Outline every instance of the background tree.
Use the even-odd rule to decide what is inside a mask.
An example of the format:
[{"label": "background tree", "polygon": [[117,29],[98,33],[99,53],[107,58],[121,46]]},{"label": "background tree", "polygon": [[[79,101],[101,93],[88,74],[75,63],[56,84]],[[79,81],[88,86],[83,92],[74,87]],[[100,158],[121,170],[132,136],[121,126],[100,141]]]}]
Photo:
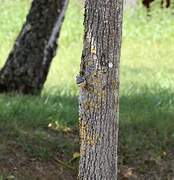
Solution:
[{"label": "background tree", "polygon": [[66,9],[68,4],[68,0],[33,0],[30,10],[25,23],[22,29],[8,58],[6,63],[0,72],[0,92],[7,92],[14,91],[26,94],[40,93],[46,79],[52,59],[55,55],[57,47],[56,42],[60,32],[61,27],[64,17]]},{"label": "background tree", "polygon": [[[146,6],[148,12],[149,10],[150,12],[151,3],[152,3],[156,0],[143,0],[142,2],[145,8]],[[169,8],[171,4],[171,0],[161,0],[160,5],[161,3],[161,8],[165,8],[163,7],[168,8]]]},{"label": "background tree", "polygon": [[77,78],[77,83],[80,87],[80,127],[81,147],[80,152],[81,156],[80,160],[79,177],[82,180],[117,180],[117,147],[118,129],[119,107],[119,66],[121,42],[122,22],[122,0],[102,0],[96,1],[86,0],[85,7],[85,18],[84,23],[85,27],[84,44],[81,62],[80,74]]}]

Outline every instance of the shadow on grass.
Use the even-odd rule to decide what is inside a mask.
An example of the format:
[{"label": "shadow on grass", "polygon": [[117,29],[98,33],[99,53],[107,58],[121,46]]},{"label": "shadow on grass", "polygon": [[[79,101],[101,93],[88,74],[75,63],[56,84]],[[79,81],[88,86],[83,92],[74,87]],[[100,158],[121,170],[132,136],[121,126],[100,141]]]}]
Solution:
[{"label": "shadow on grass", "polygon": [[[174,92],[167,90],[160,89],[152,90],[151,91],[146,88],[138,93],[122,94],[120,101],[120,140],[122,144],[126,144],[131,147],[133,151],[136,147],[143,148],[144,144],[148,144],[148,148],[154,148],[159,145],[161,149],[162,147],[167,145],[168,146],[172,146],[174,141]],[[52,95],[46,94],[40,97],[24,96],[0,95],[0,119],[1,127],[5,126],[4,127],[13,125],[21,127],[42,128],[48,127],[48,123],[56,123],[57,128],[66,127],[72,127],[78,129],[78,97],[69,93],[62,93],[62,91],[58,91]]]},{"label": "shadow on grass", "polygon": [[73,96],[68,94],[62,94],[62,92],[57,91],[54,95],[50,95],[46,94],[40,97],[36,96],[3,95],[0,96],[0,118],[1,122],[9,123],[13,123],[14,122],[21,125],[35,127],[47,127],[49,123],[56,122],[60,124],[60,126],[74,126],[74,124],[76,124],[78,117],[78,100],[77,96]]}]

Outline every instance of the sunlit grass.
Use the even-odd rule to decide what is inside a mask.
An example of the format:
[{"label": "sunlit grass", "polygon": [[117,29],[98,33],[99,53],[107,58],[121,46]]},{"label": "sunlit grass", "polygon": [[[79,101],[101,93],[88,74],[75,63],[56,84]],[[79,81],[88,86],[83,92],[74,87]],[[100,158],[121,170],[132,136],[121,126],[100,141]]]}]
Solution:
[{"label": "sunlit grass", "polygon": [[0,65],[2,65],[7,57],[9,52],[11,49],[13,45],[15,39],[20,30],[23,23],[26,17],[25,17],[29,8],[31,0],[0,0]]}]

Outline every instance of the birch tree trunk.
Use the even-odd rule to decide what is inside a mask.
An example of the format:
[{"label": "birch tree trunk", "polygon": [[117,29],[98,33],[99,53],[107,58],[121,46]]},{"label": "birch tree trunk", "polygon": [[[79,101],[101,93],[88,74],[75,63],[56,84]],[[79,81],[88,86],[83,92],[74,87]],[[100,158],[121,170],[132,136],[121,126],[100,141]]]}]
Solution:
[{"label": "birch tree trunk", "polygon": [[57,45],[56,41],[57,41],[68,3],[68,0],[33,0],[30,10],[25,23],[19,35],[16,40],[15,44],[4,66],[0,72],[0,92],[9,92],[14,91],[19,92],[25,94],[32,94],[39,93],[42,89],[48,73],[51,62],[56,53]]},{"label": "birch tree trunk", "polygon": [[80,95],[79,99],[80,113],[80,132],[81,144],[80,153],[81,155],[79,169],[79,180],[117,180],[117,150],[119,107],[119,67],[121,43],[122,25],[122,8],[123,0],[86,0],[85,7],[85,16],[84,25],[85,27],[84,44],[81,61],[80,73],[77,77],[77,83],[80,87]]}]

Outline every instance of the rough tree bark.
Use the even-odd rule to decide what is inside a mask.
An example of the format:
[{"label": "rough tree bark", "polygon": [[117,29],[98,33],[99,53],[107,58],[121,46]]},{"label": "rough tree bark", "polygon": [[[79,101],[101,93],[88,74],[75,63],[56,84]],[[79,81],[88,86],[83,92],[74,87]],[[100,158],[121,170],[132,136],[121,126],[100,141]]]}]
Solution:
[{"label": "rough tree bark", "polygon": [[0,92],[9,92],[14,91],[19,92],[25,94],[31,94],[40,93],[41,91],[47,76],[51,62],[56,53],[57,45],[56,41],[57,41],[68,3],[68,0],[33,0],[30,10],[25,23],[17,39],[13,48],[4,66],[0,72]]},{"label": "rough tree bark", "polygon": [[77,77],[77,83],[80,87],[80,95],[79,99],[80,107],[80,130],[81,144],[80,153],[81,155],[79,169],[79,180],[117,180],[117,147],[118,129],[119,107],[119,65],[121,44],[122,20],[122,8],[123,0],[86,0],[85,7],[85,17],[84,24],[85,28],[84,45],[81,62],[80,73]]}]

